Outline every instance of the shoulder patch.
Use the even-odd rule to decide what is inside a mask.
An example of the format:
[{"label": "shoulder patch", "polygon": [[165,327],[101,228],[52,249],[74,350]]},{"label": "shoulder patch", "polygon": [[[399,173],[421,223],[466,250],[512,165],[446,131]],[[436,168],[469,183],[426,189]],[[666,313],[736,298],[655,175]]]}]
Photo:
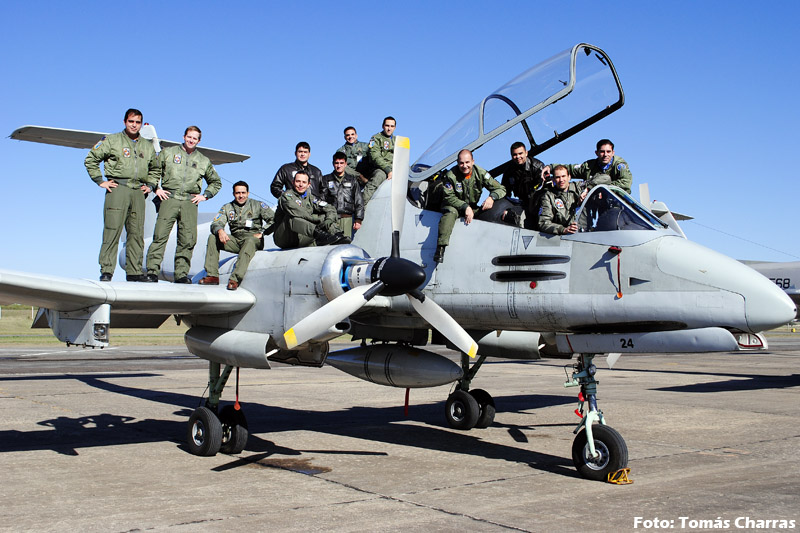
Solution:
[{"label": "shoulder patch", "polygon": [[265,202],[261,202],[260,204],[262,208],[267,208],[268,206]]},{"label": "shoulder patch", "polygon": [[93,149],[96,149],[100,147],[107,136],[103,136],[94,146]]},{"label": "shoulder patch", "polygon": [[445,188],[449,190],[452,190],[452,184],[450,182],[446,182],[444,185]]},{"label": "shoulder patch", "polygon": [[623,163],[621,163],[616,167],[618,171],[622,171],[626,169],[626,165]]}]

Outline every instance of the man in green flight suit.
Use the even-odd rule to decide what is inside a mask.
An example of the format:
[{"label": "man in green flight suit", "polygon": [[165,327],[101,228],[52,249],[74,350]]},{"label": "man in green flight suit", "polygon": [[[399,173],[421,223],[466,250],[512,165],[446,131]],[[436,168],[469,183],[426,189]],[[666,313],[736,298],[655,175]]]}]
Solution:
[{"label": "man in green flight suit", "polygon": [[[599,184],[610,184],[618,187],[631,194],[632,174],[626,161],[620,157],[616,156],[614,150],[614,144],[608,139],[602,139],[596,143],[596,159],[589,160],[579,165],[565,165],[572,179],[579,179],[586,180],[586,188],[590,189]],[[550,164],[542,170],[546,173],[550,172]]]},{"label": "man in green flight suit", "polygon": [[542,232],[560,235],[577,233],[578,227],[574,219],[575,212],[586,195],[589,189],[585,189],[581,192],[577,183],[570,181],[568,170],[565,165],[556,165],[554,169],[553,182],[555,187],[546,189],[540,201],[539,216],[539,228]]},{"label": "man in green flight suit", "polygon": [[395,137],[393,133],[396,127],[396,121],[393,117],[389,116],[383,119],[382,127],[382,131],[372,136],[369,143],[369,163],[371,167],[369,179],[364,187],[363,194],[365,207],[372,196],[380,185],[386,180],[392,179],[393,156],[395,141]]},{"label": "man in green flight suit", "polygon": [[344,134],[345,144],[338,149],[336,153],[344,153],[346,157],[346,171],[358,177],[360,183],[365,184],[367,180],[369,157],[369,144],[358,140],[357,130],[353,126],[349,126],[344,129]]},{"label": "man in green flight suit", "polygon": [[[250,262],[256,251],[264,248],[263,236],[272,232],[272,227],[274,220],[274,212],[267,204],[249,198],[249,185],[243,181],[238,181],[233,186],[234,201],[224,204],[210,226],[211,234],[208,239],[205,263],[206,276],[197,283],[204,285],[219,285],[219,251],[223,249],[232,253],[238,253],[238,259],[227,286],[227,290],[236,290],[244,277]],[[226,222],[232,234],[225,233]]]},{"label": "man in green flight suit", "polygon": [[[196,148],[201,139],[201,130],[196,126],[188,126],[185,131],[183,144],[163,149],[159,156],[159,163],[161,170],[161,182],[155,193],[161,201],[152,241],[148,251],[146,264],[148,281],[157,282],[166,245],[171,231],[176,221],[178,225],[176,249],[174,263],[174,282],[191,284],[191,280],[188,276],[193,250],[197,239],[197,220],[198,204],[213,197],[221,189],[221,180],[209,159]],[[207,184],[206,190],[201,195],[201,187],[203,178]]]},{"label": "man in green flight suit", "polygon": [[[87,172],[94,182],[105,190],[103,239],[99,257],[101,272],[100,281],[112,281],[119,240],[124,226],[127,232],[125,271],[127,281],[147,281],[147,277],[142,273],[145,197],[158,182],[159,174],[157,155],[151,141],[140,136],[143,115],[138,109],[128,109],[124,116],[125,130],[104,137],[91,149],[84,162]],[[99,168],[102,161],[106,179]]]},{"label": "man in green flight suit", "polygon": [[[459,152],[457,167],[448,171],[443,182],[442,216],[439,223],[439,231],[436,251],[433,259],[436,263],[441,263],[456,220],[460,216],[464,216],[465,224],[469,225],[474,218],[481,218],[488,213],[493,206],[495,201],[504,198],[506,194],[505,188],[490,175],[487,171],[475,164],[471,151],[464,149]],[[488,189],[490,193],[482,205],[478,206],[484,188]]]},{"label": "man in green flight suit", "polygon": [[292,190],[286,191],[280,197],[276,215],[274,241],[277,246],[283,249],[291,249],[318,245],[343,244],[351,242],[340,231],[335,207],[313,196],[309,190],[309,175],[304,171],[298,171],[294,177]]}]

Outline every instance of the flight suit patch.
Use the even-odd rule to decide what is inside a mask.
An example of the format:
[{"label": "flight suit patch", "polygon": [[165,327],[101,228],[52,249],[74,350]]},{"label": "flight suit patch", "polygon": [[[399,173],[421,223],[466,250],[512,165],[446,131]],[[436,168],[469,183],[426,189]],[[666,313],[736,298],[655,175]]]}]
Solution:
[{"label": "flight suit patch", "polygon": [[229,221],[233,221],[237,218],[236,217],[235,211],[229,211],[228,213],[228,217]]},{"label": "flight suit patch", "polygon": [[181,154],[175,154],[173,160],[174,164],[181,164],[182,157]]},{"label": "flight suit patch", "polygon": [[106,139],[106,136],[104,136],[94,145],[93,149],[96,149],[100,147],[105,139]]},{"label": "flight suit patch", "polygon": [[456,183],[455,188],[456,192],[460,192],[459,193],[463,192],[463,188],[461,183]]},{"label": "flight suit patch", "polygon": [[131,154],[130,148],[123,148],[123,153],[124,157],[129,158]]},{"label": "flight suit patch", "polygon": [[300,206],[302,206],[302,202],[301,199],[296,199],[295,202]]},{"label": "flight suit patch", "polygon": [[626,166],[625,164],[620,164],[616,167],[618,171],[620,171],[625,170]]},{"label": "flight suit patch", "polygon": [[389,148],[389,141],[384,141],[383,146],[384,150],[388,150]]},{"label": "flight suit patch", "polygon": [[555,200],[555,206],[560,209],[564,209],[565,206],[563,202],[560,198],[559,198]]}]

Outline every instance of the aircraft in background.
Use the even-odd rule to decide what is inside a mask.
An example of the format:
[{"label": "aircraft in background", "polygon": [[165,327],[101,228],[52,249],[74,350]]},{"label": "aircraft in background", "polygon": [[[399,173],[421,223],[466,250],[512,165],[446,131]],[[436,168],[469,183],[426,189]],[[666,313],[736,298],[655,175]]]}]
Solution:
[{"label": "aircraft in background", "polygon": [[[235,255],[221,257],[221,286],[97,282],[0,270],[0,301],[41,306],[38,322],[47,323],[62,342],[100,348],[109,344],[109,328],[140,322],[143,315],[162,322],[172,315],[190,325],[184,339],[190,352],[210,362],[207,403],[193,412],[186,427],[189,450],[198,455],[242,452],[249,434],[240,404],[221,405],[221,394],[234,368],[269,368],[272,361],[314,367],[329,364],[352,375],[379,384],[404,388],[457,384],[445,403],[446,420],[453,429],[487,428],[496,416],[491,394],[471,386],[487,356],[529,361],[544,357],[577,358],[566,385],[580,388],[581,418],[572,447],[573,463],[584,478],[604,480],[627,466],[628,452],[624,438],[607,424],[597,403],[596,354],[615,353],[729,351],[763,345],[759,332],[789,322],[796,308],[776,285],[743,264],[685,239],[619,188],[601,185],[590,192],[576,214],[580,232],[561,236],[480,220],[455,226],[445,262],[434,263],[439,217],[438,206],[428,206],[430,181],[453,164],[462,147],[478,151],[481,161],[507,161],[510,143],[525,138],[535,155],[621,108],[625,98],[616,72],[605,51],[587,44],[579,44],[530,69],[483,99],[410,166],[409,139],[397,137],[392,180],[383,183],[367,207],[364,222],[351,244],[279,251],[268,238],[263,251],[256,253],[239,291],[225,291],[225,279],[233,270]],[[329,341],[344,334],[366,341],[359,347],[330,352]],[[450,345],[461,353],[460,365],[423,347],[429,343]],[[191,272],[196,282],[205,272]]]}]

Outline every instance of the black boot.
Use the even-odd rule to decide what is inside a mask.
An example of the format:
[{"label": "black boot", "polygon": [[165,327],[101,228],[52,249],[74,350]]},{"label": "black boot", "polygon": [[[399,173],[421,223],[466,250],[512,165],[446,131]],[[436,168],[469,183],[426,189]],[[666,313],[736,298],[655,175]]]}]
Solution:
[{"label": "black boot", "polygon": [[316,245],[321,246],[329,245],[334,243],[338,241],[338,236],[329,233],[319,228],[316,228],[313,235]]},{"label": "black boot", "polygon": [[433,257],[434,262],[438,263],[442,263],[446,247],[445,245],[438,245],[435,253]]}]

